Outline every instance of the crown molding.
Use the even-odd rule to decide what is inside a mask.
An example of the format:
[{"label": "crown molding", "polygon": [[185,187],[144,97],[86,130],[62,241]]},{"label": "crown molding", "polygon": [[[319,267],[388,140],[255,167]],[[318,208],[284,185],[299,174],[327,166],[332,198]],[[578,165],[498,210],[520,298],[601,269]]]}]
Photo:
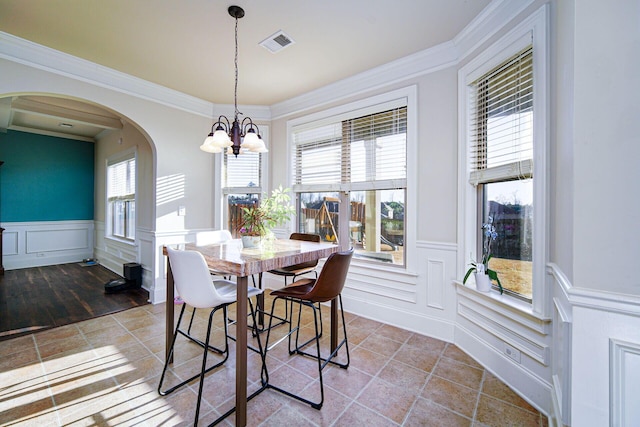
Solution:
[{"label": "crown molding", "polygon": [[[457,64],[498,31],[536,0],[511,1],[507,0],[494,0],[452,40],[358,74],[271,106],[241,106],[239,110],[256,120],[267,120],[278,119],[347,98],[440,70]],[[23,39],[0,31],[0,57],[12,61],[147,100],[209,118],[219,115],[221,111],[234,111],[227,105],[218,105],[117,71]]]},{"label": "crown molding", "polygon": [[[257,105],[239,105],[238,108],[240,114],[244,117],[249,117],[254,121],[269,121],[272,119],[270,107]],[[232,104],[214,104],[213,111],[213,118],[219,117],[220,115],[224,115],[228,117],[233,117],[235,110],[235,106]]]},{"label": "crown molding", "polygon": [[517,1],[507,0],[494,0],[473,19],[452,41],[455,46],[461,60],[468,56],[491,37],[497,33],[508,23],[528,7],[536,0],[521,0]]},{"label": "crown molding", "polygon": [[94,63],[20,38],[4,32],[0,32],[0,57],[8,60],[98,86],[154,102],[201,116],[210,117],[215,106],[211,103],[197,98]]},{"label": "crown molding", "polygon": [[390,85],[437,71],[457,64],[471,54],[474,50],[500,30],[536,0],[521,0],[517,1],[503,0],[494,0],[457,35],[451,41],[445,42],[430,48],[377,67],[271,106],[271,114],[273,119],[278,119],[303,112],[313,108]]},{"label": "crown molding", "polygon": [[452,42],[446,42],[433,47],[382,65],[298,96],[271,106],[271,114],[273,119],[278,119],[352,96],[367,92],[412,78],[440,70],[456,64],[458,60],[456,49]]}]

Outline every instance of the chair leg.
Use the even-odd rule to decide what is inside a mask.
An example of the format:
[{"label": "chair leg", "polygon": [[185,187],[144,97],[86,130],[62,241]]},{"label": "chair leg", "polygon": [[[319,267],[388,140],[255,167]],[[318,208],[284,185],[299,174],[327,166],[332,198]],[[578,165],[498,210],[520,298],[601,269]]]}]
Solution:
[{"label": "chair leg", "polygon": [[[199,385],[196,409],[194,420],[194,426],[197,426],[198,422],[202,394],[204,382],[204,376],[207,371],[206,366],[210,336],[213,318],[215,311],[214,309],[210,314],[209,319],[203,352],[202,368],[201,368]],[[226,319],[226,305],[223,309]],[[226,321],[225,323],[225,335],[226,333]],[[226,338],[224,342],[227,342]]]},{"label": "chair leg", "polygon": [[[322,364],[323,359],[321,358],[320,345],[320,337],[319,333],[317,308],[312,303],[284,298],[276,297],[272,304],[271,314],[273,314],[277,299],[282,299],[290,304],[290,314],[293,315],[293,302],[300,304],[300,311],[302,305],[312,307],[314,314],[315,337],[308,341],[310,342],[315,339],[316,343],[316,351],[317,353],[315,357],[318,361],[319,381],[320,382],[321,396],[320,402],[314,402],[292,393],[281,388],[268,383],[268,371],[266,374],[266,380],[263,380],[263,385],[309,405],[315,409],[321,409],[324,401],[324,396],[322,370],[326,364]],[[277,342],[270,347],[269,346],[271,327],[268,327],[267,337],[265,345],[265,356],[268,351],[283,340],[286,337],[283,337]],[[298,324],[294,330],[291,321],[288,335],[290,343],[290,336],[294,331],[298,335],[300,327],[300,312],[298,318]],[[273,315],[270,319],[270,326],[273,320]]]},{"label": "chair leg", "polygon": [[[264,317],[266,313],[264,305],[264,294],[260,294],[257,298],[258,303],[257,308],[258,324],[261,326],[256,330],[260,333],[264,333],[266,330],[265,326]],[[273,325],[270,321],[271,327],[275,327],[283,324],[288,322],[285,309],[285,317],[283,318],[278,316],[274,316],[281,321]],[[258,285],[257,286],[259,289],[263,289],[262,284],[263,273],[259,273]],[[256,287],[256,283],[254,276],[252,276],[254,287]],[[285,287],[286,285],[286,276],[285,278]]]},{"label": "chair leg", "polygon": [[[338,299],[343,328],[343,333],[344,337],[331,354],[326,358],[322,358],[323,362],[324,362],[323,367],[330,363],[344,369],[347,369],[350,363],[350,357],[348,343],[347,334],[341,295],[338,295]],[[290,354],[294,353],[314,358],[316,356],[302,350],[309,344],[314,340],[312,338],[299,345],[296,336],[296,346],[294,350],[290,350]],[[347,360],[346,363],[341,363],[333,360],[343,346],[345,346]]]},{"label": "chair leg", "polygon": [[[209,350],[217,353],[224,354],[223,360],[206,369],[205,374],[217,368],[226,362],[229,354],[228,345],[228,332],[226,328],[227,312],[227,304],[215,308],[211,310],[207,336],[204,343],[191,337],[179,329],[182,321],[186,305],[181,310],[171,346],[166,358],[165,364],[161,376],[158,387],[158,393],[163,396],[167,395],[197,378],[202,376],[201,372],[180,383],[168,389],[163,391],[162,387],[168,366],[173,354],[176,341],[178,334],[182,335],[187,338],[203,347],[205,356]],[[209,345],[209,338],[213,317],[213,315],[222,307],[225,323],[225,347],[223,351]]]},{"label": "chair leg", "polygon": [[194,307],[192,311],[191,317],[187,331],[187,334],[191,335],[191,329],[194,319],[196,312],[197,309]]},{"label": "chair leg", "polygon": [[169,362],[172,358],[173,353],[175,344],[178,334],[179,327],[185,310],[186,305],[183,304],[183,306],[181,309],[176,327],[174,331],[171,347],[166,355],[166,359],[161,376],[159,383],[158,389],[158,393],[163,396],[168,394],[174,390],[172,389],[164,392],[161,390],[164,379]]}]

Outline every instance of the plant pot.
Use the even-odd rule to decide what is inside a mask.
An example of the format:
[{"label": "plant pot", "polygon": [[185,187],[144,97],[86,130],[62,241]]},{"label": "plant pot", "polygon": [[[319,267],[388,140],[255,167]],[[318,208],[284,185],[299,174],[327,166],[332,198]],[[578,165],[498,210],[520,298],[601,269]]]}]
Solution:
[{"label": "plant pot", "polygon": [[477,290],[481,292],[489,292],[492,288],[492,283],[488,275],[483,273],[475,273],[475,277],[476,285]]},{"label": "plant pot", "polygon": [[254,248],[259,246],[260,245],[261,237],[259,236],[241,236],[241,240],[242,242],[243,248]]}]

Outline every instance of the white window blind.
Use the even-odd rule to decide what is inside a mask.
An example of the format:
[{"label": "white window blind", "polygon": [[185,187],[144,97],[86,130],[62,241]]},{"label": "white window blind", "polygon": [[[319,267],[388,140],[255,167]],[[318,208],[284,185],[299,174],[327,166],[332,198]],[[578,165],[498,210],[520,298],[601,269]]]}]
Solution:
[{"label": "white window blind", "polygon": [[224,154],[224,172],[223,176],[224,182],[223,186],[229,189],[236,188],[261,187],[260,177],[261,159],[259,153],[244,152],[237,156]]},{"label": "white window blind", "polygon": [[133,158],[109,166],[108,169],[109,173],[108,186],[108,201],[129,199],[133,199],[135,195],[135,159]]},{"label": "white window blind", "polygon": [[302,185],[325,184],[335,184],[341,182],[341,166],[342,134],[340,122],[292,133],[295,150],[294,156],[295,184]]},{"label": "white window blind", "polygon": [[472,83],[470,110],[470,182],[474,185],[502,180],[531,178],[532,174],[533,148],[533,62],[532,47],[530,46]]},{"label": "white window blind", "polygon": [[294,191],[316,189],[331,190],[401,188],[406,186],[406,142],[407,108],[403,106],[359,117],[319,123],[316,127],[306,125],[293,131]]}]

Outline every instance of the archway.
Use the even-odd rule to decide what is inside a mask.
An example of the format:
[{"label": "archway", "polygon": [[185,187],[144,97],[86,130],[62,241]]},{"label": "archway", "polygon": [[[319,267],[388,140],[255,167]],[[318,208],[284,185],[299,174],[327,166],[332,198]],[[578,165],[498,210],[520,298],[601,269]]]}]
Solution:
[{"label": "archway", "polygon": [[[98,259],[101,264],[120,275],[124,263],[142,261],[138,236],[131,242],[110,238],[106,233],[106,166],[108,158],[126,150],[134,150],[136,158],[136,229],[153,230],[155,226],[155,148],[148,134],[132,120],[117,111],[91,101],[53,93],[13,93],[0,96],[0,156],[9,154],[7,148],[11,144],[21,144],[10,153],[23,159],[36,156],[28,142],[38,140],[39,144],[50,145],[47,157],[57,156],[64,157],[76,147],[92,146],[93,160],[91,167],[93,171],[91,218],[87,217],[86,211],[65,213],[65,208],[71,206],[80,193],[87,195],[87,184],[79,179],[64,187],[64,194],[59,194],[60,203],[55,205],[56,209],[38,206],[41,216],[24,215],[24,210],[12,209],[6,217],[1,215],[8,207],[0,205],[0,221],[23,223],[20,229],[10,230],[6,237],[5,268],[19,268],[38,265],[47,265],[89,257]],[[90,249],[78,247],[76,240],[82,238],[81,231],[68,236],[58,230],[48,232],[43,224],[56,221],[77,222],[74,226],[91,222],[85,231],[89,232]],[[22,184],[37,189],[44,184],[33,182],[33,171],[15,169],[9,161],[4,169],[5,176],[19,175]],[[12,194],[12,202],[17,197],[34,207],[38,205],[34,192],[22,191],[23,185],[21,194]],[[145,286],[149,291],[153,285],[155,265],[148,265]],[[73,179],[74,173],[57,170],[51,175],[63,179]],[[30,233],[36,227],[39,232],[39,240],[30,239]],[[65,145],[59,154],[54,149],[55,144]],[[6,178],[3,186],[12,185]],[[86,172],[87,164],[83,169],[79,176]],[[61,250],[54,250],[57,243]],[[72,190],[82,188],[82,192]]]}]

